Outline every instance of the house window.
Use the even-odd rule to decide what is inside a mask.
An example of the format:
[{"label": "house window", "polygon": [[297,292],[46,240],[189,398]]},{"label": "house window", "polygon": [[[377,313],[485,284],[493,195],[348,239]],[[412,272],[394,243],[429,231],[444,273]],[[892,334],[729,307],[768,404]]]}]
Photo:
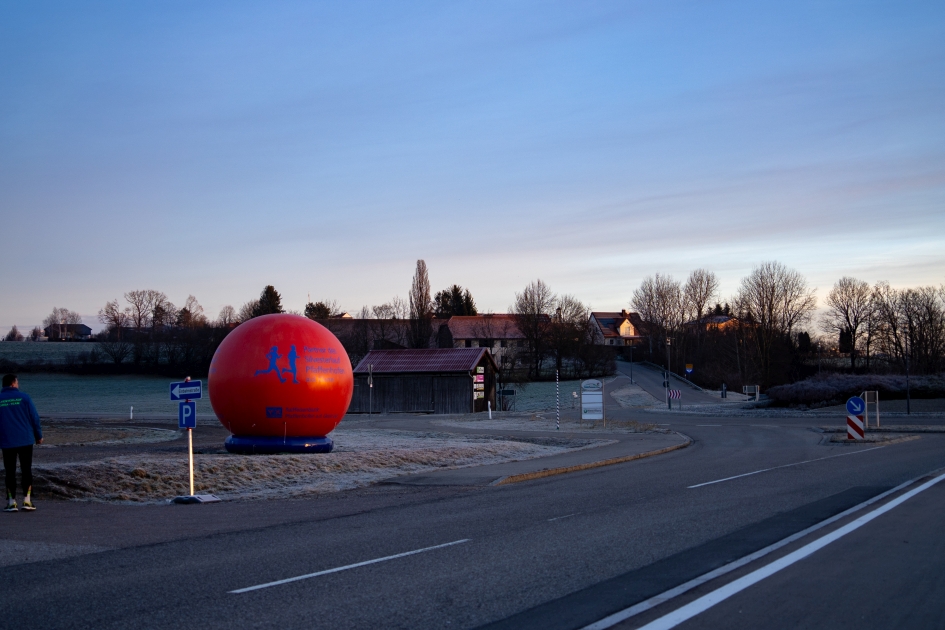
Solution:
[{"label": "house window", "polygon": [[501,340],[500,343],[500,347],[505,348],[507,347],[507,340]]},{"label": "house window", "polygon": [[612,339],[610,340],[609,341],[609,345],[614,345],[614,340]]},{"label": "house window", "polygon": [[468,348],[472,347],[472,340],[467,339],[466,341],[465,339],[465,347]]}]

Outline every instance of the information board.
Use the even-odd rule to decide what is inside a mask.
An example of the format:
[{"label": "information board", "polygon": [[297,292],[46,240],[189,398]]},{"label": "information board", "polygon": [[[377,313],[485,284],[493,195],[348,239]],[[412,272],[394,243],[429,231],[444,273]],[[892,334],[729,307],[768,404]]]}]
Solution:
[{"label": "information board", "polygon": [[582,420],[604,420],[603,399],[603,384],[600,380],[594,379],[590,379],[582,382],[581,387]]}]

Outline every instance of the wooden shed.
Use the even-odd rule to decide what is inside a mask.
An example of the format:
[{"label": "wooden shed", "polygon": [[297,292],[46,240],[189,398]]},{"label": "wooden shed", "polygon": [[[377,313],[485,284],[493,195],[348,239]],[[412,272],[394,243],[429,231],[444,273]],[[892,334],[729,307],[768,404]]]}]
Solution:
[{"label": "wooden shed", "polygon": [[[496,382],[497,365],[487,348],[445,348],[441,349],[395,349],[370,351],[354,370],[354,393],[348,413],[402,413],[422,413],[445,414],[487,411],[487,402],[495,409]],[[369,370],[373,379],[373,388],[369,387]]]}]

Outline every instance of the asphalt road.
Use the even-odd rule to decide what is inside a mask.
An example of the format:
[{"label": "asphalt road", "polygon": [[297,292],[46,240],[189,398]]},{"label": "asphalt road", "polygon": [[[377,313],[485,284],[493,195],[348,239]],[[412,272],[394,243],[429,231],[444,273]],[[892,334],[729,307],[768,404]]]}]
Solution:
[{"label": "asphalt road", "polygon": [[[305,501],[273,501],[194,506],[106,507],[109,520],[82,520],[95,504],[49,504],[35,513],[0,514],[0,539],[96,544],[105,551],[0,568],[1,627],[36,628],[242,627],[411,628],[581,628],[800,532],[899,485],[945,467],[945,435],[927,434],[916,440],[883,447],[825,445],[810,419],[728,419],[648,414],[640,420],[665,422],[696,441],[688,448],[645,460],[506,486],[413,488],[386,486]],[[941,595],[945,563],[939,536],[945,510],[944,482],[921,493],[820,550],[688,619],[683,627],[841,627],[855,616],[857,628],[941,626],[945,611]],[[765,557],[623,622],[625,628],[656,621],[856,518],[859,513],[825,527]],[[249,590],[243,590],[301,576],[312,577]],[[83,531],[92,521],[100,531]]]},{"label": "asphalt road", "polygon": [[[617,362],[618,373],[630,379],[632,375],[633,382],[659,400],[665,400],[665,392],[663,375],[661,371],[645,365],[636,363],[632,366],[627,362]],[[681,403],[685,405],[700,404],[718,404],[724,402],[737,400],[742,402],[747,398],[739,394],[733,394],[728,400],[723,400],[717,395],[702,392],[673,374],[671,380],[672,389],[680,390],[682,396]],[[627,382],[619,380],[614,383],[615,386]],[[674,400],[673,405],[675,408],[679,401]]]}]

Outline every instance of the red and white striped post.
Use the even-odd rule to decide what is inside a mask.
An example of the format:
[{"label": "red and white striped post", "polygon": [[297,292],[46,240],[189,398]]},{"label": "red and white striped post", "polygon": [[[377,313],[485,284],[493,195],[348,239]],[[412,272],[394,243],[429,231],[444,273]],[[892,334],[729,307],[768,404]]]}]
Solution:
[{"label": "red and white striped post", "polygon": [[862,398],[856,396],[849,398],[846,404],[847,416],[847,440],[863,440],[865,436],[864,414],[866,410],[866,403]]},{"label": "red and white striped post", "polygon": [[864,429],[864,415],[847,415],[847,439],[852,440],[863,440],[865,436]]}]

